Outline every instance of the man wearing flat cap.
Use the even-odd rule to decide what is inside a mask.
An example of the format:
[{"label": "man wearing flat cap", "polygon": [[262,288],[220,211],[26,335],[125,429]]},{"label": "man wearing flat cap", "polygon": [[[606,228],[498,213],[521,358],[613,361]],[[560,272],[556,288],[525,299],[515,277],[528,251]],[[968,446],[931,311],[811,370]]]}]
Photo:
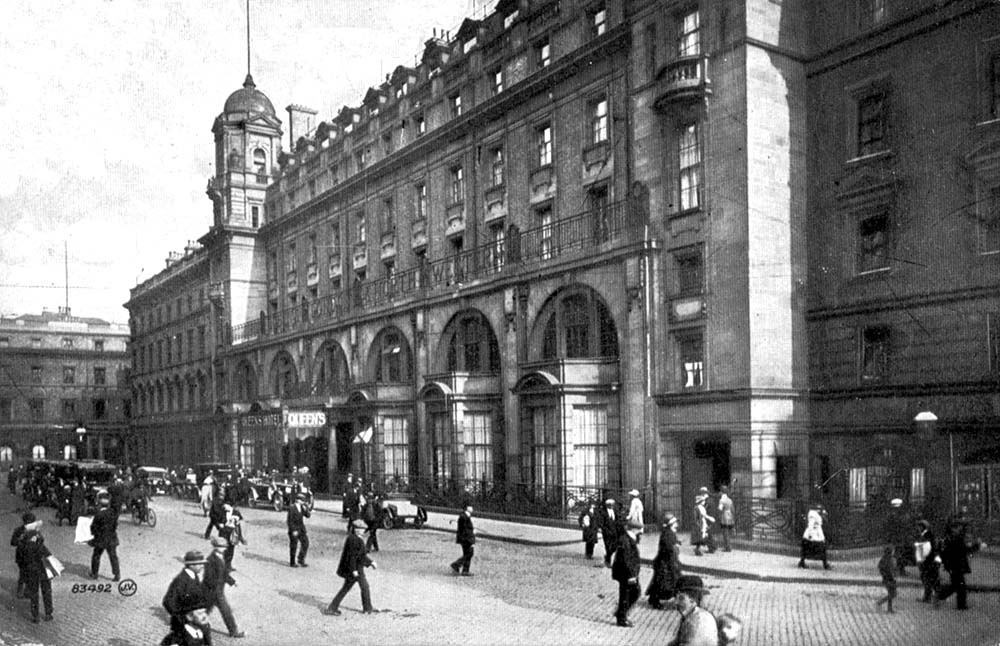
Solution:
[{"label": "man wearing flat cap", "polygon": [[209,614],[214,607],[218,608],[231,638],[241,638],[245,636],[244,632],[239,630],[231,609],[225,594],[225,585],[236,585],[236,582],[231,575],[226,562],[225,553],[230,546],[228,540],[223,537],[212,537],[211,542],[213,550],[206,562],[204,567],[203,588],[208,605],[206,609]]},{"label": "man wearing flat cap", "polygon": [[286,519],[288,529],[289,545],[289,562],[291,567],[307,567],[306,558],[309,546],[309,541],[303,519],[310,517],[310,510],[305,506],[306,495],[300,492],[296,497],[295,503],[289,507]]},{"label": "man wearing flat cap", "polygon": [[677,610],[681,614],[681,619],[676,637],[666,646],[718,646],[719,640],[719,633],[717,621],[711,613],[700,607],[702,599],[709,592],[704,586],[701,578],[693,575],[683,575],[678,578],[676,585]]},{"label": "man wearing flat cap", "polygon": [[186,631],[185,626],[189,623],[188,614],[194,610],[201,609],[205,620],[200,626],[204,632],[204,644],[211,646],[211,632],[207,619],[207,613],[203,611],[209,606],[201,579],[206,561],[201,551],[193,550],[186,553],[183,560],[184,568],[172,580],[162,601],[163,605],[170,617],[171,634],[183,635]]}]

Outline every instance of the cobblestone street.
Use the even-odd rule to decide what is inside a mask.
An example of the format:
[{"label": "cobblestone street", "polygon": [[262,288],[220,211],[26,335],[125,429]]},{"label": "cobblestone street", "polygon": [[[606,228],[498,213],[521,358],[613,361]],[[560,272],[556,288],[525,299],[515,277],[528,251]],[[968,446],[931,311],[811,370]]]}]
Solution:
[{"label": "cobblestone street", "polygon": [[[345,599],[342,617],[325,617],[319,612],[340,585],[334,573],[345,533],[339,514],[315,511],[309,525],[312,544],[308,569],[288,568],[284,514],[268,510],[246,510],[249,546],[238,549],[235,563],[238,585],[227,593],[246,639],[229,640],[217,613],[213,614],[215,644],[238,643],[267,645],[344,643],[361,644],[645,644],[666,642],[675,634],[678,616],[674,611],[653,611],[641,601],[632,612],[633,629],[618,629],[611,619],[617,588],[599,561],[583,561],[579,544],[542,546],[480,540],[473,564],[474,578],[454,577],[447,566],[459,553],[448,531],[448,518],[432,514],[432,528],[381,531],[377,571],[369,571],[376,616],[362,616],[356,589]],[[112,582],[106,560],[98,583],[112,585],[109,593],[72,593],[74,584],[85,584],[90,548],[71,544],[71,529],[52,526],[52,510],[41,508],[47,545],[68,567],[64,575],[54,581],[55,622],[36,625],[29,623],[27,602],[11,599],[15,579],[12,553],[5,557],[0,575],[0,644],[8,646],[32,644],[120,646],[154,644],[166,633],[166,617],[159,604],[171,578],[180,568],[180,557],[187,549],[209,549],[202,537],[206,521],[194,504],[159,497],[153,504],[160,518],[156,529],[139,528],[124,516],[120,525],[122,576],[137,583],[135,596],[122,596]],[[715,613],[732,612],[746,622],[740,644],[801,646],[837,644],[954,644],[992,646],[1000,642],[997,593],[973,593],[967,613],[956,612],[951,601],[937,610],[915,601],[916,588],[901,587],[897,615],[887,615],[874,608],[880,587],[777,583],[705,577],[712,592],[705,605]],[[18,501],[3,493],[1,530],[8,537],[19,517]],[[649,580],[649,568],[644,568],[643,583]]]}]

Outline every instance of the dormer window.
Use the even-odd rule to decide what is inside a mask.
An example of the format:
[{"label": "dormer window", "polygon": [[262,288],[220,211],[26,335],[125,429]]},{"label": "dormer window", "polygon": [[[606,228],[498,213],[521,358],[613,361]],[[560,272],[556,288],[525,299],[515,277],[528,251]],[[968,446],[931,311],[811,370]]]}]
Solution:
[{"label": "dormer window", "polygon": [[353,131],[353,123],[349,123],[344,127],[344,131],[347,135]]},{"label": "dormer window", "polygon": [[591,23],[592,35],[595,37],[603,35],[607,31],[606,18],[606,9],[602,6],[591,12]]},{"label": "dormer window", "polygon": [[504,18],[504,30],[509,29],[518,18],[519,16],[519,12],[520,11],[516,10]]},{"label": "dormer window", "polygon": [[477,46],[477,39],[478,38],[474,37],[464,42],[463,47],[463,53],[468,53],[472,49]]}]

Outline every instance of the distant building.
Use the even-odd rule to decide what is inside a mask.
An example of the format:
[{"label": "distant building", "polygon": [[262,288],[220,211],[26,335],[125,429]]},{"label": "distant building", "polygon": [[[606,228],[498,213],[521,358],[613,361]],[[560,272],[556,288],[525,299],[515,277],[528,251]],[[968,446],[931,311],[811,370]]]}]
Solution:
[{"label": "distant building", "polygon": [[127,326],[92,318],[73,316],[68,308],[59,307],[59,311],[0,318],[0,467],[33,458],[66,459],[103,459],[123,464],[129,456],[125,451],[131,408],[128,386],[129,355],[128,350],[129,330]]},{"label": "distant building", "polygon": [[[202,455],[262,468],[311,467],[321,489],[353,472],[388,488],[417,489],[450,504],[470,496],[498,509],[560,516],[581,500],[639,487],[651,508],[691,515],[698,488],[730,485],[755,536],[792,535],[806,502],[826,503],[846,543],[874,535],[889,497],[902,497],[914,513],[995,519],[1000,476],[997,264],[1000,260],[1000,117],[1000,5],[982,0],[951,3],[761,0],[715,2],[500,0],[490,12],[428,40],[415,66],[399,66],[360,100],[317,122],[315,110],[288,106],[289,151],[281,151],[282,122],[251,78],[230,96],[215,123],[217,174],[209,183],[215,218],[199,249],[132,291],[133,332],[146,368],[136,370],[137,438],[156,460]],[[159,345],[203,324],[210,346],[192,365],[160,358]],[[211,293],[197,314],[150,315],[200,289]],[[197,393],[180,404],[158,393],[188,376]]]}]

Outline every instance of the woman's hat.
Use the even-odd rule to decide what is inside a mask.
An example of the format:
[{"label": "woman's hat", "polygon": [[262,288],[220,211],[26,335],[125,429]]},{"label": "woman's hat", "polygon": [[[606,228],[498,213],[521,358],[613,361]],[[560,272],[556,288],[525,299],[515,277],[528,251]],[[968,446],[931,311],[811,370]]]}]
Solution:
[{"label": "woman's hat", "polygon": [[917,522],[918,526],[919,526],[924,529],[928,529],[930,526],[929,522],[926,520],[922,519]]},{"label": "woman's hat", "polygon": [[900,507],[903,503],[902,499],[898,498],[894,498],[890,501],[890,505],[894,507]]},{"label": "woman's hat", "polygon": [[665,513],[663,520],[663,524],[666,525],[678,521],[675,515],[671,513]]},{"label": "woman's hat", "polygon": [[711,592],[706,588],[705,588],[702,580],[700,577],[693,575],[683,575],[677,578],[675,589],[676,592],[692,592],[700,594],[708,594]]},{"label": "woman's hat", "polygon": [[697,502],[702,502],[708,499],[708,495],[704,493],[699,493],[701,494],[696,495],[695,500]]},{"label": "woman's hat", "polygon": [[607,506],[612,506],[615,504],[615,500],[613,498],[610,498],[606,499],[604,504]]},{"label": "woman's hat", "polygon": [[639,492],[638,490],[633,488],[628,492],[630,496],[639,496]]},{"label": "woman's hat", "polygon": [[299,500],[305,500],[307,499],[307,495],[301,492],[296,495],[296,499]]},{"label": "woman's hat", "polygon": [[184,565],[193,565],[204,564],[207,562],[202,552],[197,550],[187,551],[184,557]]}]

